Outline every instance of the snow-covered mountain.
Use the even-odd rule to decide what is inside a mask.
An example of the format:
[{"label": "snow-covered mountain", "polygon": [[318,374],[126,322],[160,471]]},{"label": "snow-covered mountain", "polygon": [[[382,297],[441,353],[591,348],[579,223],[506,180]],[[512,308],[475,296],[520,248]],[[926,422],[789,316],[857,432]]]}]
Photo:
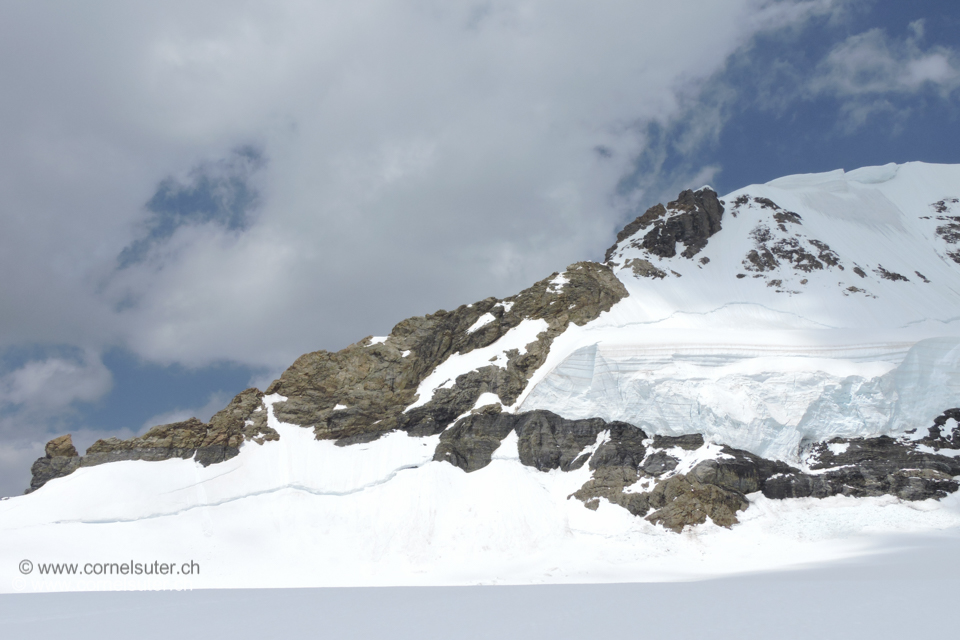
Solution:
[{"label": "snow-covered mountain", "polygon": [[579,262],[510,298],[487,300],[399,323],[386,337],[369,337],[339,352],[302,355],[268,390],[247,389],[213,418],[159,426],[133,441],[101,440],[80,457],[67,435],[52,441],[33,468],[32,493],[0,503],[1,554],[12,562],[121,562],[152,558],[199,562],[202,574],[111,578],[1,576],[0,589],[346,585],[637,580],[743,571],[827,559],[862,550],[874,533],[960,527],[960,214],[960,166],[913,163],[781,178],[720,197],[707,186],[650,209],[623,229],[601,263]]}]

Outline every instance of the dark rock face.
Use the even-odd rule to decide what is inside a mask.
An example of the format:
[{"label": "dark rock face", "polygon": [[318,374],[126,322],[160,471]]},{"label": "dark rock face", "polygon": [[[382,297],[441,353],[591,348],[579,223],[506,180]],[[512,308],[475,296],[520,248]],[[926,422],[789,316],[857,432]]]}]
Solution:
[{"label": "dark rock face", "polygon": [[[674,437],[659,436],[651,439],[640,429],[624,422],[606,422],[601,419],[568,420],[548,411],[536,411],[515,415],[483,410],[460,420],[442,434],[433,460],[448,462],[470,473],[489,465],[493,453],[511,432],[517,432],[520,462],[541,471],[578,469],[588,462],[593,475],[573,496],[595,510],[601,498],[625,508],[633,515],[646,516],[651,509],[650,521],[678,531],[687,525],[701,524],[709,518],[722,527],[737,523],[736,513],[749,505],[744,494],[760,490],[765,480],[775,474],[797,471],[784,464],[765,460],[746,452],[723,447],[721,459],[702,461],[685,475],[672,475],[680,462],[666,451],[677,448],[683,451],[695,451],[705,446],[704,438],[697,433]],[[635,491],[630,488],[644,478],[650,482],[649,490]],[[605,431],[607,435],[594,450],[594,446]]]},{"label": "dark rock face", "polygon": [[644,229],[649,229],[643,237],[631,242],[631,246],[644,249],[650,254],[663,258],[670,258],[677,254],[677,244],[683,245],[682,256],[690,259],[706,246],[708,239],[720,230],[724,207],[713,190],[705,188],[697,191],[686,190],[665,207],[661,204],[652,207],[624,228],[617,236],[617,243],[608,249],[604,260],[609,263],[620,244]]},{"label": "dark rock face", "polygon": [[935,229],[935,234],[947,244],[946,256],[955,262],[960,263],[960,249],[955,248],[960,242],[960,215],[950,215],[957,213],[957,206],[960,202],[959,198],[946,198],[930,205],[936,214],[933,219],[944,224],[938,224]]},{"label": "dark rock face", "polygon": [[684,450],[691,451],[699,449],[705,444],[705,440],[701,434],[687,434],[679,436],[666,436],[658,435],[654,437],[653,447],[657,449],[666,449],[676,447]]},{"label": "dark rock face", "polygon": [[507,414],[496,411],[484,411],[465,417],[441,434],[441,438],[433,460],[446,461],[469,472],[482,468],[490,463],[492,454],[510,432],[516,431],[519,439],[518,449],[521,462],[542,471],[557,469],[568,471],[580,468],[587,461],[588,455],[580,455],[586,447],[595,443],[597,436],[608,426],[602,419],[568,420],[548,411],[539,410],[518,414]]},{"label": "dark rock face", "polygon": [[80,466],[80,459],[77,451],[73,445],[71,435],[67,434],[53,439],[45,445],[45,457],[40,458],[34,462],[31,468],[32,478],[30,488],[26,491],[28,493],[37,489],[52,479],[70,474]]},{"label": "dark rock face", "polygon": [[682,192],[677,200],[669,203],[667,208],[671,211],[680,211],[681,213],[664,218],[659,218],[653,222],[653,228],[645,234],[640,245],[654,255],[667,258],[677,255],[677,243],[685,245],[681,255],[686,258],[691,258],[706,246],[708,239],[721,229],[721,222],[724,209],[717,198],[717,194],[711,190],[704,189],[696,192],[689,190]]},{"label": "dark rock face", "polygon": [[810,453],[810,469],[819,473],[807,474],[796,471],[779,475],[768,481],[763,488],[764,495],[771,498],[812,497],[820,498],[835,495],[858,497],[893,495],[905,500],[939,499],[957,490],[959,485],[953,478],[960,475],[960,458],[917,450],[917,445],[925,445],[936,449],[957,449],[956,442],[960,435],[960,428],[955,428],[944,436],[942,426],[949,419],[960,415],[960,409],[950,409],[939,417],[925,438],[915,441],[880,436],[873,438],[844,439],[838,438],[814,445]]},{"label": "dark rock face", "polygon": [[793,212],[783,210],[775,212],[773,218],[779,223],[778,225],[781,230],[786,231],[785,224],[789,223],[798,225],[802,224],[802,219],[800,215]]},{"label": "dark rock face", "polygon": [[578,469],[586,463],[588,456],[579,454],[588,446],[595,443],[598,435],[607,425],[602,419],[568,420],[547,411],[535,411],[519,415],[520,420],[516,428],[519,438],[519,456],[522,464],[544,471],[559,469],[569,471]]},{"label": "dark rock face", "polygon": [[[742,261],[744,270],[758,274],[754,277],[786,267],[803,273],[833,268],[844,270],[839,256],[825,242],[805,236],[801,230],[803,224],[802,217],[797,213],[784,209],[768,198],[740,195],[734,202],[734,214],[746,206],[761,213],[761,220],[750,233],[755,248],[749,250]],[[783,279],[769,280],[768,286],[777,287],[778,291],[793,294],[801,292],[781,288],[783,284]],[[746,277],[742,274],[736,274],[738,278]],[[799,284],[807,284],[805,279]]]},{"label": "dark rock face", "polygon": [[677,459],[661,451],[653,453],[644,460],[640,466],[643,471],[651,476],[657,477],[673,470],[678,466],[679,462]]},{"label": "dark rock face", "polygon": [[909,281],[909,279],[901,274],[894,272],[889,271],[881,265],[874,271],[883,278],[888,280],[895,281]]},{"label": "dark rock face", "polygon": [[[928,429],[928,435],[921,439],[918,443],[929,446],[936,450],[945,449],[955,450],[960,449],[960,408],[947,409],[943,414],[934,419],[934,425]],[[955,422],[952,428],[948,428],[948,424],[951,420]]]},{"label": "dark rock face", "polygon": [[691,258],[707,245],[707,240],[721,229],[721,221],[724,209],[713,190],[703,189],[696,192],[689,190],[682,192],[677,200],[669,203],[667,208],[673,211],[683,211],[678,215],[671,216],[661,224],[654,223],[654,228],[643,237],[642,246],[653,254],[663,257],[671,257],[676,255],[676,246],[679,242],[685,247],[681,254],[684,258]]},{"label": "dark rock face", "polygon": [[635,234],[640,230],[648,227],[658,219],[663,218],[666,214],[666,208],[659,203],[651,207],[643,214],[625,226],[617,235],[616,243],[607,250],[605,256],[605,262],[609,262],[618,245]]},{"label": "dark rock face", "polygon": [[599,499],[603,498],[626,509],[633,515],[643,517],[649,510],[649,496],[641,492],[631,492],[625,490],[647,474],[641,470],[648,448],[643,444],[648,438],[642,430],[629,424],[621,422],[608,423],[609,438],[601,444],[590,458],[589,465],[594,475],[572,496],[582,501],[588,508],[595,509],[599,508]]},{"label": "dark rock face", "polygon": [[794,269],[808,273],[815,270],[822,270],[826,267],[837,267],[843,269],[838,256],[826,243],[813,239],[799,239],[795,237],[774,238],[769,227],[761,223],[750,234],[756,247],[749,251],[742,264],[746,270],[757,272],[771,271],[780,267],[782,262],[791,265]]},{"label": "dark rock face", "polygon": [[500,446],[502,441],[516,426],[517,416],[510,414],[503,414],[498,411],[492,411],[472,415],[460,420],[456,424],[443,432],[433,458],[436,461],[445,461],[469,473],[482,468],[490,464],[493,452]]},{"label": "dark rock face", "polygon": [[[600,419],[568,420],[545,410],[515,415],[499,413],[498,409],[484,409],[459,421],[442,434],[433,460],[446,461],[468,472],[483,468],[508,434],[517,432],[520,462],[543,471],[580,469],[586,462],[592,473],[590,479],[570,497],[581,500],[588,508],[597,509],[602,498],[650,521],[675,531],[710,520],[721,527],[738,523],[737,513],[749,507],[748,494],[761,492],[768,498],[893,495],[905,500],[937,499],[959,489],[954,476],[960,476],[960,458],[919,451],[917,447],[960,450],[960,408],[948,410],[937,419],[924,438],[913,440],[887,438],[834,439],[814,445],[809,452],[806,472],[779,461],[768,460],[742,450],[706,444],[701,434],[648,437],[641,429],[623,422],[607,423]],[[682,457],[691,453],[701,460],[685,473],[677,473]]]},{"label": "dark rock face", "polygon": [[[648,520],[678,532],[688,525],[703,524],[708,518],[718,525],[729,527],[738,522],[736,514],[749,506],[746,495],[763,489],[767,480],[777,474],[796,470],[783,463],[764,459],[744,451],[723,446],[716,458],[702,460],[684,475],[667,475],[653,487],[648,503],[655,511],[647,516]],[[674,438],[655,439],[654,446],[680,447],[686,450],[696,450],[703,446],[702,436],[693,434]],[[657,457],[670,457],[662,451],[650,455],[644,463],[644,469]],[[667,472],[676,468],[676,460]]]},{"label": "dark rock face", "polygon": [[36,490],[51,479],[68,475],[78,468],[125,460],[141,460],[156,461],[174,458],[193,458],[205,466],[223,461],[236,456],[242,443],[249,439],[261,444],[266,441],[279,439],[277,432],[266,424],[267,413],[262,404],[263,393],[256,389],[247,389],[233,399],[227,407],[212,417],[209,423],[204,423],[194,417],[186,421],[153,427],[143,436],[126,440],[114,438],[101,439],[90,446],[84,456],[79,457],[68,435],[50,441],[46,448],[47,457],[37,460],[32,467],[33,477],[29,491]]},{"label": "dark rock face", "polygon": [[[422,317],[411,318],[398,324],[384,343],[371,344],[369,338],[335,353],[320,351],[301,356],[266,392],[283,394],[288,400],[274,404],[275,415],[283,421],[313,428],[318,439],[337,439],[342,445],[400,428],[418,436],[440,433],[459,416],[470,410],[483,392],[495,393],[504,404],[512,404],[524,389],[530,376],[544,361],[554,338],[572,323],[582,326],[629,294],[607,266],[596,263],[584,262],[571,265],[563,275],[567,282],[562,286],[554,284],[556,273],[515,296],[501,300],[489,298],[475,304]],[[506,367],[490,365],[457,377],[453,388],[438,389],[428,403],[404,413],[404,409],[415,402],[418,385],[441,363],[454,354],[463,354],[491,345],[524,320],[545,320],[548,328],[526,347],[526,353],[509,352]],[[487,313],[489,322],[471,332],[471,328]],[[334,411],[336,404],[344,405],[348,408]]]}]

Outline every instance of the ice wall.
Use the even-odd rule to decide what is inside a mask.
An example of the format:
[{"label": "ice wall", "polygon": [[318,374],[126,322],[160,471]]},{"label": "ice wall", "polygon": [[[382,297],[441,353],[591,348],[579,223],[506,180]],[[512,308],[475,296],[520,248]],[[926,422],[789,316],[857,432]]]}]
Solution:
[{"label": "ice wall", "polygon": [[899,433],[912,428],[926,428],[944,409],[960,405],[960,340],[953,337],[922,340],[907,349],[902,343],[836,347],[725,347],[705,345],[593,345],[577,349],[544,377],[528,395],[519,410],[548,409],[569,418],[599,417],[630,422],[653,434],[702,433],[711,439],[770,458],[797,462],[802,444],[838,436],[851,437]]}]

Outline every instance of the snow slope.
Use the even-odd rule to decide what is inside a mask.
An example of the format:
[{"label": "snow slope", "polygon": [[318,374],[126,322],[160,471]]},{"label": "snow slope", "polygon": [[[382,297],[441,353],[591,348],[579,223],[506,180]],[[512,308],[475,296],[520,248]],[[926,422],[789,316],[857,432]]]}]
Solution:
[{"label": "snow slope", "polygon": [[[0,503],[0,591],[246,587],[644,581],[695,578],[806,565],[869,552],[877,534],[960,528],[960,498],[910,503],[893,498],[769,500],[756,493],[732,530],[707,524],[677,535],[604,501],[595,512],[569,496],[587,480],[590,470],[541,472],[519,463],[515,434],[504,440],[490,465],[470,474],[432,458],[438,439],[392,433],[370,443],[342,447],[313,439],[312,431],[277,421],[270,405],[281,397],[268,397],[269,421],[281,440],[244,444],[238,457],[205,468],[192,460],[130,461],[83,468],[28,495]],[[913,163],[780,179],[725,195],[723,227],[695,257],[658,259],[625,245],[613,260],[630,295],[594,321],[561,334],[512,411],[545,408],[569,418],[599,417],[629,421],[654,434],[705,433],[709,439],[795,462],[804,443],[835,435],[895,433],[928,424],[946,408],[960,405],[960,268],[949,256],[952,246],[937,229],[933,204],[960,195],[960,167]],[[843,267],[801,272],[786,264],[758,274],[745,269],[744,257],[757,246],[755,230],[766,223],[775,237],[826,242]],[[148,576],[40,575],[41,563],[115,563],[198,563],[199,573]],[[521,349],[542,327],[531,323],[488,351],[444,362],[424,384],[422,397],[509,348]],[[649,259],[668,276],[661,279],[637,277],[625,263],[633,256]],[[800,216],[801,224],[776,227],[758,197]],[[25,559],[34,565],[27,574],[14,569]],[[907,280],[885,278],[883,272],[903,275]]]},{"label": "snow slope", "polygon": [[[519,410],[548,409],[570,418],[600,417],[627,421],[652,433],[673,434],[701,432],[719,441],[765,456],[798,463],[800,444],[836,436],[893,434],[928,425],[945,409],[960,404],[960,265],[947,255],[949,248],[937,234],[935,203],[960,196],[960,167],[914,163],[782,178],[739,190],[721,198],[726,207],[722,228],[693,260],[677,256],[663,260],[628,245],[613,258],[630,296],[591,324],[571,328],[555,342],[549,357],[521,399]],[[758,273],[747,270],[745,257],[757,244],[751,233],[763,225],[775,236],[827,243],[841,265],[804,271],[783,262],[774,270]],[[802,218],[782,232],[770,218],[775,211],[756,202],[761,197]],[[635,276],[627,263],[631,258],[645,258],[668,275],[662,279]],[[891,281],[881,270],[904,277]],[[745,195],[750,203],[734,206]]]},{"label": "snow slope", "polygon": [[[282,434],[279,442],[247,443],[236,458],[204,468],[191,460],[121,462],[81,469],[26,496],[0,502],[2,532],[0,592],[265,587],[619,582],[692,579],[775,568],[798,567],[871,552],[871,539],[863,534],[960,528],[960,499],[904,504],[893,498],[771,501],[758,495],[732,531],[708,524],[678,536],[606,503],[595,512],[566,497],[586,480],[589,471],[542,473],[518,463],[515,435],[506,439],[489,466],[469,475],[446,463],[428,461],[436,441],[393,434],[366,445],[342,447],[313,439],[309,430],[277,422],[271,411],[270,424]],[[156,560],[178,566],[193,562],[200,568],[191,575],[82,575],[85,564],[138,562],[148,564]],[[77,563],[81,576],[40,575],[40,563]],[[25,576],[14,569],[25,558],[35,569]]]}]

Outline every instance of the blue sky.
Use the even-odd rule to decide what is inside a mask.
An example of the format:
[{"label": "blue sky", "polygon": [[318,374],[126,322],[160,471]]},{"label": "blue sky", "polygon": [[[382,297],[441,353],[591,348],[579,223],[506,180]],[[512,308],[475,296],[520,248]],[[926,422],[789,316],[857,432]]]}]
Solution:
[{"label": "blue sky", "polygon": [[886,2],[862,0],[687,0],[671,3],[508,2],[291,3],[171,2],[154,8],[94,1],[79,9],[41,1],[0,6],[0,83],[0,217],[4,222],[0,262],[8,276],[0,285],[0,494],[19,493],[46,439],[70,431],[81,449],[101,436],[133,436],[155,423],[212,414],[248,385],[263,387],[302,352],[342,347],[368,335],[381,335],[405,317],[516,291],[580,258],[599,259],[618,228],[645,208],[705,182],[724,192],[784,175],[907,161],[960,163],[960,5],[954,2]]}]

